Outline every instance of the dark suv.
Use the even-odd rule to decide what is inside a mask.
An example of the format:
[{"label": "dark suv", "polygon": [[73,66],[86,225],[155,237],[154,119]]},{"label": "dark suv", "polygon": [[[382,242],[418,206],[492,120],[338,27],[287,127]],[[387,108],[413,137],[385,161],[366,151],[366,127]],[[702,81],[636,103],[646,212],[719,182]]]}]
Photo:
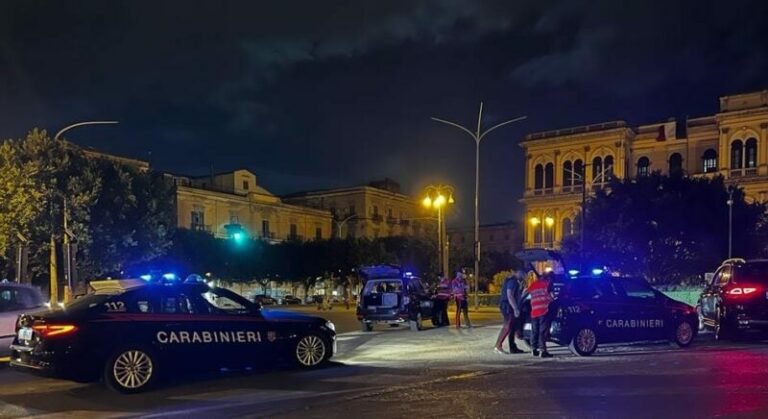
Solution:
[{"label": "dark suv", "polygon": [[768,259],[748,260],[734,258],[724,261],[719,267],[701,295],[698,304],[700,326],[714,330],[716,339],[737,338],[749,332],[763,332],[768,331]]},{"label": "dark suv", "polygon": [[371,331],[375,323],[384,323],[395,326],[408,323],[412,330],[421,330],[424,319],[431,319],[433,324],[439,323],[434,308],[433,294],[419,278],[405,274],[397,267],[384,265],[366,267],[359,269],[365,281],[357,309],[357,318],[361,323],[362,331]]}]

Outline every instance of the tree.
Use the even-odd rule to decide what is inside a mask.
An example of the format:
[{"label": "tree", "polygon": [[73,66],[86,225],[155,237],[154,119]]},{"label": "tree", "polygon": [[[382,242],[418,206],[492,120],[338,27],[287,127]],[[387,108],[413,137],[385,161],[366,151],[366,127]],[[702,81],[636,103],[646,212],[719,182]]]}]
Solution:
[{"label": "tree", "polygon": [[[656,173],[648,177],[613,181],[608,188],[599,191],[586,205],[586,233],[583,252],[579,248],[579,237],[567,240],[563,246],[568,260],[579,260],[583,266],[592,263],[604,263],[627,274],[643,275],[655,283],[678,283],[712,270],[727,256],[728,226],[728,192],[722,178],[692,178],[676,175],[669,177]],[[765,205],[745,203],[742,189],[736,189],[733,195],[733,247],[735,256],[749,257],[756,256],[765,246],[765,234],[758,233],[765,227]]]},{"label": "tree", "polygon": [[169,245],[168,234],[173,226],[173,199],[172,190],[159,175],[141,172],[111,160],[89,158],[76,146],[65,141],[53,141],[44,130],[33,129],[25,139],[3,141],[0,147],[0,256],[4,272],[8,274],[13,264],[11,254],[19,240],[17,234],[21,234],[29,240],[31,274],[41,283],[47,283],[50,238],[52,234],[59,244],[62,239],[65,201],[68,218],[68,229],[74,234],[78,247],[78,265],[82,277],[88,278],[120,270],[132,263],[150,259],[163,253]]}]

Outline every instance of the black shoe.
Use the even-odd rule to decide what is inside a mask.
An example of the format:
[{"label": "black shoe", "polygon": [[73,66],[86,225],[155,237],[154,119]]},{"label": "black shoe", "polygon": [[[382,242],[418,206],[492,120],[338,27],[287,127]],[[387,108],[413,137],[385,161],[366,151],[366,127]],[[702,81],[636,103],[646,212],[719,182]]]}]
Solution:
[{"label": "black shoe", "polygon": [[511,354],[515,354],[524,353],[526,352],[516,347],[512,347],[509,352]]},{"label": "black shoe", "polygon": [[537,357],[539,356],[539,351],[537,349],[533,349],[532,352],[532,356]]},{"label": "black shoe", "polygon": [[551,358],[554,356],[549,353],[550,352],[544,351],[540,353],[540,357],[543,358]]}]

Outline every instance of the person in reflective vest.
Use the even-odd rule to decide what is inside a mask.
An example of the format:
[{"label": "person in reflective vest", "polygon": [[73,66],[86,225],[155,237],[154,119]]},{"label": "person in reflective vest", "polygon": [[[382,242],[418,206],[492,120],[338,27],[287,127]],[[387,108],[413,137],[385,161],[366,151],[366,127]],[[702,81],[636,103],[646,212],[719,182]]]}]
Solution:
[{"label": "person in reflective vest", "polygon": [[550,320],[549,305],[554,300],[551,294],[551,282],[547,277],[543,276],[538,278],[529,286],[528,291],[531,297],[531,320],[532,330],[531,343],[533,356],[539,356],[543,358],[549,358],[553,356],[547,351],[546,342],[549,336]]},{"label": "person in reflective vest", "polygon": [[468,312],[467,292],[468,288],[464,278],[464,274],[458,271],[456,276],[452,282],[452,293],[456,303],[456,311],[455,320],[456,328],[461,328],[461,315],[463,312],[464,319],[467,327],[470,328],[472,327],[469,319]]},{"label": "person in reflective vest", "polygon": [[435,302],[435,308],[437,312],[438,326],[449,326],[448,306],[451,298],[451,280],[442,275],[438,284]]}]

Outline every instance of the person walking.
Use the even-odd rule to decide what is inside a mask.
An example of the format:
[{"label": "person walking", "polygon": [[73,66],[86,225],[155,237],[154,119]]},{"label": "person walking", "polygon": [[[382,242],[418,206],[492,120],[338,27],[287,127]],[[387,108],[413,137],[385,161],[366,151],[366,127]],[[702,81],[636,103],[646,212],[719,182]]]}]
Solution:
[{"label": "person walking", "polygon": [[549,358],[553,356],[547,351],[546,342],[549,337],[550,320],[549,311],[549,305],[554,300],[551,294],[552,290],[552,284],[548,277],[542,276],[536,279],[529,287],[529,292],[531,296],[531,318],[532,330],[531,343],[533,356],[539,356],[542,358]]},{"label": "person walking", "polygon": [[501,292],[499,307],[504,320],[503,326],[499,334],[494,348],[494,352],[500,354],[504,354],[503,345],[504,340],[508,338],[509,354],[523,353],[524,351],[518,348],[515,342],[515,337],[521,335],[522,331],[522,320],[521,307],[523,299],[525,295],[525,280],[522,272],[518,271],[513,273],[505,279]]},{"label": "person walking", "polygon": [[472,328],[468,314],[468,303],[467,299],[468,289],[467,285],[464,279],[464,274],[458,271],[456,276],[452,282],[451,290],[456,303],[456,311],[455,320],[456,328],[461,328],[461,315],[463,314],[466,325],[468,328]]},{"label": "person walking", "polygon": [[450,302],[451,294],[451,280],[441,274],[439,283],[438,283],[435,304],[438,320],[438,326],[450,326],[448,311],[448,306]]}]

